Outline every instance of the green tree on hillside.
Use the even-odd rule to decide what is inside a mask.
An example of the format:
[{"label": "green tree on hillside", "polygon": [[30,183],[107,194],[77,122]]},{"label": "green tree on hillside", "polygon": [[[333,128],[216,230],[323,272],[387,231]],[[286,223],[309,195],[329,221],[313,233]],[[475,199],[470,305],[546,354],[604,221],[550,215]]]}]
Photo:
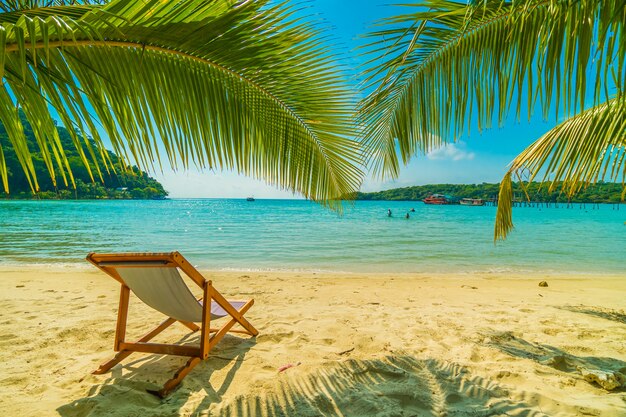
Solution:
[{"label": "green tree on hillside", "polygon": [[[523,201],[526,196],[532,201],[537,202],[586,203],[616,203],[620,202],[622,190],[622,184],[601,182],[590,186],[573,196],[560,192],[564,184],[557,184],[533,182],[512,184],[513,201]],[[499,192],[499,184],[481,183],[483,184],[437,184],[399,188],[367,193],[356,193],[356,199],[361,200],[415,201],[420,201],[433,194],[444,194],[459,198],[477,198],[485,200],[495,200]]]},{"label": "green tree on hillside", "polygon": [[[168,194],[163,188],[161,184],[136,167],[127,167],[123,170],[104,172],[102,176],[102,182],[93,182],[89,172],[93,172],[97,169],[95,165],[103,166],[104,162],[101,155],[105,154],[107,159],[119,167],[122,163],[115,153],[108,151],[101,151],[96,143],[91,139],[80,138],[85,142],[95,151],[96,163],[88,161],[88,165],[84,165],[80,157],[80,152],[87,152],[86,145],[81,144],[81,151],[74,148],[70,133],[63,127],[57,127],[60,144],[66,149],[66,156],[74,177],[76,188],[72,191],[56,186],[52,181],[38,146],[30,124],[24,115],[19,113],[20,121],[24,127],[25,140],[32,157],[33,169],[39,180],[39,192],[35,195],[39,198],[128,198],[131,196],[115,189],[120,188],[140,188],[146,191],[142,198],[162,198]],[[18,156],[14,149],[4,126],[0,124],[0,146],[3,150],[5,162],[7,169],[7,181],[12,192],[11,196],[21,198],[32,198],[32,194],[27,177],[21,168]],[[57,177],[61,174],[55,168],[55,173]],[[0,192],[0,198],[5,193]]]}]

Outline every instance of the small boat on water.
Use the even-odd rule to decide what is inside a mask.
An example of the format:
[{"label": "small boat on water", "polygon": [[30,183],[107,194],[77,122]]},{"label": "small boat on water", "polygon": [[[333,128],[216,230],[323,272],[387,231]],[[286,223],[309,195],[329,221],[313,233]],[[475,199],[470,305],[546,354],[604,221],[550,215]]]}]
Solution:
[{"label": "small boat on water", "polygon": [[247,196],[246,201],[252,202],[255,201],[255,198],[253,197],[248,197]]},{"label": "small boat on water", "polygon": [[443,205],[447,204],[447,201],[444,195],[438,194],[433,194],[423,199],[424,204],[439,205]]},{"label": "small boat on water", "polygon": [[467,198],[463,198],[459,201],[461,205],[470,206],[483,206],[485,203],[483,199]]},{"label": "small boat on water", "polygon": [[436,205],[445,205],[458,204],[458,200],[457,200],[453,197],[447,195],[439,194],[433,194],[428,197],[422,200],[425,204]]}]

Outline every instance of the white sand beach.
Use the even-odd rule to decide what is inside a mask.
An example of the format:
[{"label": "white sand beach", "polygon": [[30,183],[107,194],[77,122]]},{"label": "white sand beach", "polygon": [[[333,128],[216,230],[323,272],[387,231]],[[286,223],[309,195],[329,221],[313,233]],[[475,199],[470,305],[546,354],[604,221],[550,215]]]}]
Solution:
[{"label": "white sand beach", "polygon": [[[113,355],[112,348],[119,289],[115,281],[94,269],[5,268],[0,273],[0,411],[7,416],[319,416],[626,416],[626,388],[608,390],[584,378],[588,372],[608,372],[607,388],[626,372],[626,276],[514,276],[505,274],[443,275],[269,273],[204,272],[225,296],[256,299],[247,316],[261,333],[256,339],[228,335],[212,353],[211,358],[195,368],[176,391],[162,401],[145,390],[158,388],[186,359],[135,353],[105,375],[90,375],[99,363]],[[164,318],[131,297],[128,337],[140,334]],[[172,326],[159,341],[192,341],[199,337],[182,326]],[[277,369],[289,364],[295,365],[280,373]],[[537,286],[543,279],[549,283],[547,288]]]}]

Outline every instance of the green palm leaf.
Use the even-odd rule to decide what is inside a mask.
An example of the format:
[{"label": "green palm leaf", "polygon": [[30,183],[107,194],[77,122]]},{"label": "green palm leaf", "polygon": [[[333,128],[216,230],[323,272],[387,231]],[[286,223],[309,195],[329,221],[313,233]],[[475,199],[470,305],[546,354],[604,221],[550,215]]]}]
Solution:
[{"label": "green palm leaf", "polygon": [[604,179],[623,182],[626,178],[626,97],[621,95],[616,98],[581,113],[560,124],[531,145],[515,158],[509,170],[501,183],[494,235],[494,240],[504,239],[513,228],[512,217],[512,176],[528,172],[530,181],[542,174],[542,181],[551,180],[551,188],[561,184],[562,192],[568,196],[572,196],[588,185]]},{"label": "green palm leaf", "polygon": [[[593,94],[595,104],[609,100],[611,86],[623,86],[626,79],[624,60],[626,53],[626,0],[543,0],[511,1],[489,0],[470,2],[459,2],[443,0],[426,0],[414,6],[417,11],[383,20],[380,29],[368,34],[369,43],[363,47],[370,58],[365,74],[364,90],[374,89],[360,104],[358,114],[371,164],[382,175],[397,176],[400,160],[406,164],[414,154],[431,150],[470,131],[470,123],[475,117],[479,130],[490,127],[495,118],[501,123],[513,109],[518,117],[525,111],[530,116],[538,102],[546,117],[552,107],[569,115],[576,114],[585,108],[587,96]],[[594,85],[588,87],[586,79],[596,79]]]},{"label": "green palm leaf", "polygon": [[[174,169],[190,167],[232,169],[327,204],[357,189],[362,178],[359,144],[354,139],[353,100],[341,70],[314,25],[293,17],[295,10],[284,3],[186,0],[171,2],[152,0],[137,2],[115,0],[107,3],[59,1],[46,8],[48,1],[29,2],[31,7],[17,7],[0,15],[0,74],[4,83],[0,91],[0,117],[5,125],[12,122],[7,132],[34,190],[38,188],[15,108],[22,109],[32,126],[53,182],[72,183],[72,177],[51,116],[51,110],[75,133],[73,138],[85,161],[97,159],[83,137],[91,135],[102,150],[104,141],[94,120],[98,121],[115,151],[128,163],[135,163],[144,169],[160,166],[164,157]],[[0,159],[0,173],[4,179],[7,171]],[[104,170],[117,169],[105,162]]]}]

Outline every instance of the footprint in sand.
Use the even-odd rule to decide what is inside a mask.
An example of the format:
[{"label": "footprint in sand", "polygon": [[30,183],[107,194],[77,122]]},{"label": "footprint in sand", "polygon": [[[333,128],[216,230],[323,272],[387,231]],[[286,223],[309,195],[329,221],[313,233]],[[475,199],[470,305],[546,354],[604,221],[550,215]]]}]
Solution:
[{"label": "footprint in sand", "polygon": [[18,336],[14,334],[2,334],[4,335],[0,335],[0,341],[7,341],[12,340],[18,338]]},{"label": "footprint in sand", "polygon": [[469,359],[473,362],[480,362],[484,360],[484,356],[479,353],[476,349],[473,349]]},{"label": "footprint in sand", "polygon": [[113,330],[105,330],[107,331],[96,332],[98,333],[93,332],[99,337],[102,339],[109,340],[115,333],[115,331]]},{"label": "footprint in sand", "polygon": [[8,386],[19,385],[24,385],[30,380],[26,377],[23,377],[13,376],[0,380],[0,385],[8,387]]},{"label": "footprint in sand", "polygon": [[564,345],[566,346],[562,346],[562,349],[568,352],[575,354],[589,354],[594,350],[588,347],[576,345],[577,346],[572,346]]},{"label": "footprint in sand", "polygon": [[601,414],[599,410],[588,408],[590,407],[579,406],[581,407],[576,407],[579,414],[576,415],[593,416],[600,416]]},{"label": "footprint in sand", "polygon": [[276,333],[260,334],[257,338],[257,342],[261,343],[269,341],[270,342],[280,342],[288,338],[292,338],[294,336],[294,332],[285,332],[283,333]]},{"label": "footprint in sand", "polygon": [[562,332],[563,330],[559,328],[545,328],[547,329],[542,329],[542,332],[546,334],[551,336],[555,336]]}]

